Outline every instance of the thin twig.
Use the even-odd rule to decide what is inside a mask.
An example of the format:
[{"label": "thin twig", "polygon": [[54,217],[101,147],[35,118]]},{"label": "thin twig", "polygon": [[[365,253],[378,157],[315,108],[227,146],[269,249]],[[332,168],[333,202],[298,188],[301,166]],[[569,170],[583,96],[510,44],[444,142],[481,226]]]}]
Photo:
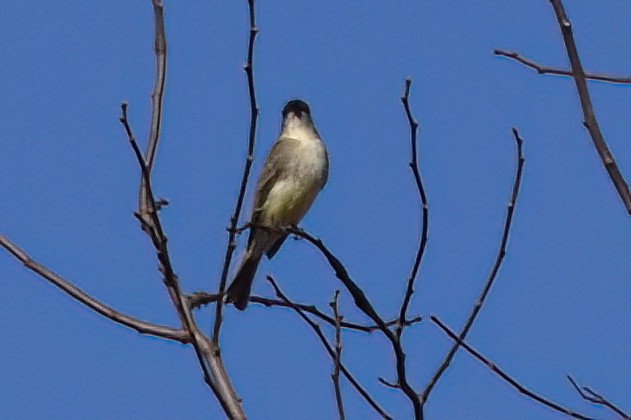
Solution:
[{"label": "thin twig", "polygon": [[305,239],[319,249],[335,272],[336,276],[345,286],[353,298],[355,305],[375,323],[383,333],[391,344],[396,360],[397,384],[402,391],[408,398],[412,404],[415,419],[423,419],[422,407],[419,397],[407,380],[407,373],[405,363],[406,356],[400,341],[396,334],[391,331],[383,320],[375,310],[363,291],[350,277],[346,269],[339,259],[333,255],[331,251],[325,246],[321,240],[314,237],[302,229],[292,227],[287,229],[288,232]]},{"label": "thin twig", "polygon": [[[218,288],[218,294],[223,296],[225,289],[230,266],[236,245],[237,226],[240,216],[254,157],[253,156],[259,110],[257,106],[253,71],[254,43],[259,30],[256,26],[254,5],[254,0],[247,0],[249,13],[249,37],[247,51],[247,59],[244,68],[247,78],[248,89],[250,104],[250,121],[247,148],[247,153],[238,195],[234,211],[230,220],[230,226],[228,229],[228,239],[221,276]],[[224,302],[221,298],[217,303],[215,310],[215,317],[212,338],[214,343],[218,344],[222,320],[222,311]]]},{"label": "thin twig", "polygon": [[335,397],[338,410],[338,417],[340,420],[344,420],[345,416],[339,380],[340,369],[342,348],[341,337],[341,325],[343,317],[339,313],[338,301],[339,297],[339,290],[336,290],[332,300],[329,304],[333,312],[335,323],[335,348],[334,367],[331,375],[334,386]]},{"label": "thin twig", "polygon": [[409,164],[412,171],[420,199],[422,211],[422,228],[419,241],[418,249],[414,260],[413,267],[407,281],[407,285],[406,292],[401,307],[399,317],[399,324],[396,331],[398,337],[400,338],[404,327],[408,308],[414,289],[414,284],[417,277],[426,246],[428,237],[429,212],[426,194],[422,181],[419,169],[417,150],[417,135],[419,124],[414,118],[411,111],[409,101],[409,95],[412,81],[408,78],[405,82],[404,94],[400,97],[402,102],[409,125],[410,130],[411,158]]},{"label": "thin twig", "polygon": [[[154,15],[154,48],[156,63],[154,85],[151,95],[151,106],[152,110],[149,137],[145,158],[145,164],[150,175],[153,168],[160,134],[162,116],[164,88],[166,79],[167,51],[167,47],[164,22],[163,8],[163,4],[161,0],[152,0]],[[141,212],[149,207],[145,193],[143,176],[140,181],[139,196],[139,209]]]},{"label": "thin twig", "polygon": [[561,406],[545,398],[540,396],[526,388],[511,377],[501,369],[494,363],[485,357],[465,342],[435,316],[431,315],[430,319],[455,342],[472,355],[519,392],[524,395],[556,411],[575,418],[582,419],[591,419],[591,418]]},{"label": "thin twig", "polygon": [[66,280],[31,258],[26,252],[21,249],[4,236],[0,234],[0,245],[24,265],[24,266],[52,284],[75,300],[97,313],[119,324],[135,330],[140,333],[159,337],[183,343],[187,343],[190,341],[187,333],[183,330],[149,323],[127,315],[123,314],[109,306],[97,300]]},{"label": "thin twig", "polygon": [[516,171],[511,196],[508,205],[502,236],[498,253],[490,273],[487,279],[483,289],[470,314],[464,326],[458,336],[460,340],[455,342],[441,364],[424,389],[420,397],[423,405],[426,402],[435,385],[447,369],[459,347],[461,341],[465,339],[477,316],[493,284],[506,253],[506,247],[512,223],[513,215],[520,187],[524,162],[522,146],[523,142],[516,128],[512,128],[512,132],[516,143],[517,155]]},{"label": "thin twig", "polygon": [[[509,51],[498,49],[494,49],[493,54],[497,56],[502,56],[516,61],[526,66],[535,70],[540,74],[549,74],[572,77],[573,75],[571,70],[556,68],[542,65],[514,51]],[[631,84],[631,77],[613,76],[600,73],[585,73],[585,79],[617,84]]]},{"label": "thin twig", "polygon": [[581,105],[584,121],[584,125],[587,129],[604,166],[608,173],[628,213],[631,214],[631,194],[628,185],[620,171],[607,145],[597,122],[593,108],[586,81],[586,76],[580,61],[570,22],[566,14],[563,6],[561,0],[549,0],[553,8],[562,34],[568,57],[571,65],[572,71]]},{"label": "thin twig", "polygon": [[582,398],[592,403],[606,407],[618,415],[623,419],[631,419],[631,416],[615,405],[607,399],[600,394],[595,392],[590,388],[585,386],[581,388],[576,382],[570,375],[565,375],[575,389],[579,394]]},{"label": "thin twig", "polygon": [[[277,296],[287,303],[288,307],[292,308],[314,331],[334,362],[337,354],[324,335],[319,325],[312,320],[295,304],[282,292],[272,276],[267,276],[267,279],[274,289]],[[339,369],[358,392],[379,415],[386,419],[391,419],[392,417],[387,414],[361,386],[340,360],[339,361]]]},{"label": "thin twig", "polygon": [[[195,292],[188,296],[189,304],[192,309],[211,303],[217,302],[219,295],[215,294],[211,294],[204,292]],[[263,305],[267,307],[283,307],[292,308],[285,301],[253,295],[249,297],[249,302]],[[335,320],[321,311],[314,305],[295,303],[294,304],[305,312],[309,313],[321,319],[331,325],[335,326]],[[356,330],[370,333],[380,329],[375,325],[363,325],[342,320],[341,325],[342,328]],[[405,326],[409,326],[419,322],[423,319],[419,316],[405,320]],[[386,322],[386,326],[398,325],[399,318]]]}]

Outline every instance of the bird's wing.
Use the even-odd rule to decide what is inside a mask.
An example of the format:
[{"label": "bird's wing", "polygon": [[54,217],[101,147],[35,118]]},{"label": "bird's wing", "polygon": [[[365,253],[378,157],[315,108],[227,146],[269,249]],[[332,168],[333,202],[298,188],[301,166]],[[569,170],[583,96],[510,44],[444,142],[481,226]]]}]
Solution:
[{"label": "bird's wing", "polygon": [[[254,201],[251,220],[251,224],[255,226],[258,224],[261,210],[267,198],[270,191],[277,181],[288,175],[286,168],[287,163],[290,161],[289,157],[294,154],[296,149],[300,144],[298,140],[286,137],[280,137],[275,143],[268,153],[263,169],[258,181]],[[249,242],[250,245],[253,236],[251,231]]]}]

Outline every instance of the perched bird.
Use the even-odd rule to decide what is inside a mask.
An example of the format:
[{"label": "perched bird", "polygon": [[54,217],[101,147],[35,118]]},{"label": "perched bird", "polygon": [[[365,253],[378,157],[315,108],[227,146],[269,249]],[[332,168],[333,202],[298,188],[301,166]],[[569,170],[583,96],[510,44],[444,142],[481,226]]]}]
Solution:
[{"label": "perched bird", "polygon": [[275,255],[288,235],[283,229],[290,226],[296,226],[311,206],[315,198],[327,181],[329,164],[327,150],[314,125],[308,105],[301,100],[296,99],[288,102],[282,112],[282,124],[280,134],[267,156],[262,172],[258,180],[250,224],[250,232],[246,252],[240,264],[236,275],[227,291],[226,301],[233,303],[237,309],[244,310],[247,306],[252,284],[259,263],[264,253],[270,259]]}]

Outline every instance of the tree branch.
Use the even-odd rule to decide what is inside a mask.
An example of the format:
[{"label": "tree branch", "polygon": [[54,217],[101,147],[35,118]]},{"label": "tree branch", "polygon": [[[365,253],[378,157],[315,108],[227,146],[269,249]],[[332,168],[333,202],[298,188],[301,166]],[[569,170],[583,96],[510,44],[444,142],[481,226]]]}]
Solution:
[{"label": "tree branch", "polygon": [[341,327],[342,317],[339,313],[338,302],[339,294],[339,290],[336,290],[332,300],[329,304],[333,311],[335,323],[335,348],[334,367],[331,375],[334,386],[335,395],[338,412],[338,417],[340,420],[344,420],[345,416],[339,380],[340,369],[342,348],[341,339]]},{"label": "tree branch", "polygon": [[158,215],[157,205],[153,194],[148,169],[143,158],[128,121],[127,110],[127,103],[122,103],[121,108],[121,113],[120,121],[124,127],[129,141],[140,167],[144,182],[146,200],[150,207],[143,213],[137,211],[136,215],[144,232],[146,232],[155,248],[159,264],[159,270],[163,275],[163,280],[184,329],[189,335],[190,342],[195,351],[204,374],[205,381],[211,388],[228,416],[235,419],[246,419],[245,414],[242,409],[240,402],[225,370],[218,347],[199,331],[185,295],[181,290],[170,260],[167,243],[168,241],[162,229],[161,222]]},{"label": "tree branch", "polygon": [[[204,292],[195,292],[188,296],[189,304],[192,309],[211,303],[215,303],[218,299],[219,295],[215,294],[211,294]],[[335,320],[321,311],[314,305],[295,303],[294,304],[303,311],[311,314],[317,317],[335,327]],[[256,303],[268,307],[281,307],[292,308],[285,301],[252,295],[249,299],[249,303]],[[342,328],[356,330],[370,333],[379,329],[377,325],[363,325],[342,320],[341,325]],[[419,316],[405,320],[405,326],[409,326],[419,322],[423,319]],[[393,320],[386,322],[387,326],[397,325],[399,321],[398,318]]]},{"label": "tree branch", "polygon": [[[145,161],[149,174],[151,174],[157,150],[161,127],[163,98],[166,77],[167,49],[162,0],[152,0],[154,15],[154,49],[156,60],[156,64],[154,86],[151,95],[151,102],[152,114]],[[141,213],[150,207],[145,195],[144,180],[141,176],[139,192],[139,209]]]},{"label": "tree branch", "polygon": [[585,73],[581,64],[571,27],[571,24],[564,10],[561,0],[549,0],[553,8],[562,34],[568,57],[571,65],[573,77],[575,81],[577,91],[580,101],[584,119],[584,125],[587,129],[604,166],[608,173],[628,213],[631,214],[631,195],[628,185],[620,171],[607,145],[598,125],[587,86]]},{"label": "tree branch", "polygon": [[[248,181],[254,157],[253,156],[258,115],[259,111],[257,106],[253,70],[254,43],[259,30],[256,26],[254,4],[254,0],[247,0],[249,13],[249,37],[247,51],[247,59],[244,69],[247,79],[250,104],[250,122],[247,147],[247,153],[238,195],[234,211],[230,220],[230,226],[228,229],[228,242],[225,254],[223,267],[218,289],[218,294],[223,296],[226,286],[230,265],[236,244],[237,225],[240,217]],[[219,342],[219,337],[222,321],[222,310],[224,302],[221,298],[217,303],[215,310],[215,317],[212,337],[215,344]]]},{"label": "tree branch", "polygon": [[414,419],[423,419],[422,407],[420,400],[416,392],[408,382],[405,361],[406,356],[399,339],[396,334],[391,331],[383,320],[375,310],[363,291],[350,277],[346,269],[339,259],[332,254],[320,239],[315,238],[304,230],[294,227],[289,227],[286,231],[305,239],[319,249],[335,272],[336,276],[345,286],[353,298],[356,306],[376,324],[386,337],[391,344],[396,360],[397,384],[413,405]]},{"label": "tree branch", "polygon": [[435,316],[431,315],[430,318],[436,325],[456,343],[472,355],[519,392],[524,395],[556,411],[575,418],[582,419],[590,419],[592,418],[580,414],[544,398],[529,390],[515,380],[498,367],[497,365],[486,358],[466,343]]},{"label": "tree branch", "polygon": [[[333,359],[335,363],[336,355],[335,351],[329,343],[318,324],[313,321],[295,304],[284,294],[271,276],[267,276],[267,279],[275,290],[276,295],[286,303],[288,307],[292,308],[314,331],[332,359]],[[339,359],[339,366],[340,370],[357,391],[377,413],[386,419],[392,419],[372,398],[363,388],[346,368],[343,363]]]},{"label": "tree branch", "polygon": [[516,128],[512,128],[512,132],[516,143],[517,153],[517,158],[516,171],[511,196],[508,204],[502,237],[498,253],[493,266],[482,291],[469,316],[462,330],[458,335],[459,340],[455,342],[439,367],[426,386],[421,395],[422,405],[426,402],[435,385],[448,367],[459,347],[461,341],[465,339],[477,316],[493,284],[506,253],[506,247],[509,236],[514,211],[520,187],[524,161],[522,146],[523,142]]},{"label": "tree branch", "polygon": [[163,3],[159,0],[152,0],[155,18],[155,25],[156,81],[152,95],[152,111],[150,135],[147,156],[143,157],[129,123],[127,113],[127,103],[122,103],[120,121],[124,128],[141,170],[141,177],[139,195],[139,209],[136,214],[142,229],[149,237],[156,251],[160,271],[163,275],[163,280],[184,329],[189,335],[190,342],[195,350],[199,363],[204,373],[205,382],[209,385],[227,415],[232,419],[246,419],[238,397],[225,370],[218,346],[201,333],[197,326],[186,297],[182,291],[170,260],[166,237],[163,231],[158,213],[158,207],[151,187],[151,166],[158,144],[162,111],[162,97],[166,67],[166,39],[163,16]]},{"label": "tree branch", "polygon": [[18,260],[27,268],[39,276],[52,284],[75,300],[97,313],[117,323],[127,327],[133,329],[142,334],[151,335],[187,344],[190,341],[187,333],[183,330],[149,323],[121,313],[113,308],[102,303],[36,261],[29,256],[25,252],[3,235],[0,235],[0,245]]},{"label": "tree branch", "polygon": [[[571,70],[562,69],[541,65],[534,61],[525,57],[514,51],[509,51],[498,49],[493,50],[493,55],[509,58],[537,71],[540,74],[549,74],[572,77],[573,75]],[[631,84],[631,77],[621,77],[598,73],[585,73],[585,79],[617,84]]]},{"label": "tree branch", "polygon": [[407,281],[407,285],[406,292],[401,307],[399,317],[399,324],[396,331],[399,340],[402,333],[407,315],[408,307],[414,290],[414,286],[427,243],[428,235],[429,212],[426,194],[424,188],[420,174],[418,163],[417,148],[417,135],[419,124],[414,118],[411,112],[409,101],[409,95],[412,81],[408,78],[405,82],[404,93],[401,98],[410,129],[411,158],[409,164],[412,171],[420,199],[422,211],[422,229],[420,237],[418,249],[414,260],[413,267]]},{"label": "tree branch", "polygon": [[580,387],[576,382],[570,375],[565,375],[575,389],[583,399],[595,404],[604,406],[612,411],[618,415],[623,419],[631,419],[631,416],[605,398],[588,387]]}]

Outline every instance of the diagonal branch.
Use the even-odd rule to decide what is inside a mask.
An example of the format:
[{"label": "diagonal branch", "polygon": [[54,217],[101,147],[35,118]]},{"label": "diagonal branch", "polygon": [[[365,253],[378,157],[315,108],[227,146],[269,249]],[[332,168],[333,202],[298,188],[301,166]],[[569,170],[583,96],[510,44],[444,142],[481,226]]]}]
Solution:
[{"label": "diagonal branch", "polygon": [[121,108],[121,113],[120,121],[125,129],[130,144],[138,161],[144,181],[144,195],[149,206],[144,212],[137,211],[136,215],[143,229],[149,237],[155,249],[159,263],[159,269],[163,276],[163,280],[177,313],[180,318],[183,329],[188,333],[190,342],[195,350],[198,360],[203,371],[205,381],[211,388],[225,411],[231,418],[242,419],[246,418],[237,395],[224,368],[218,347],[199,331],[193,316],[186,297],[180,288],[179,282],[171,264],[167,244],[167,239],[162,228],[155,199],[152,190],[149,172],[128,121],[127,110],[127,103],[122,103]]},{"label": "diagonal branch", "polygon": [[[211,294],[204,292],[196,292],[188,296],[190,307],[194,309],[207,304],[217,302],[219,294]],[[296,303],[292,303],[303,311],[311,314],[317,317],[331,325],[335,326],[335,320],[321,311],[314,305]],[[267,307],[284,307],[291,308],[291,305],[282,300],[274,299],[252,295],[249,299],[249,303],[255,303],[263,305]],[[379,329],[377,325],[362,325],[345,321],[341,321],[341,328],[356,330],[371,333]],[[419,322],[423,319],[419,316],[406,320],[404,325],[409,326]],[[397,319],[386,322],[386,326],[398,325],[399,320]]]},{"label": "diagonal branch", "polygon": [[119,324],[135,330],[140,333],[159,337],[183,343],[187,343],[190,341],[187,333],[183,330],[149,323],[121,313],[97,300],[55,273],[31,258],[25,252],[3,235],[0,235],[0,245],[24,265],[24,266],[52,284],[75,300],[97,313]]},{"label": "diagonal branch", "polygon": [[[250,122],[246,158],[238,195],[234,211],[230,220],[229,234],[221,277],[218,288],[218,294],[223,296],[225,289],[230,265],[236,245],[236,235],[238,232],[237,225],[240,217],[248,181],[253,161],[253,156],[259,110],[257,106],[253,70],[254,42],[259,30],[256,26],[254,4],[254,0],[247,0],[249,13],[249,38],[247,52],[247,60],[244,68],[247,78],[249,98],[250,100]],[[221,298],[217,303],[215,310],[215,317],[212,337],[215,344],[218,343],[222,319],[222,310],[224,302]]]},{"label": "diagonal branch", "polygon": [[575,389],[583,399],[593,403],[599,405],[606,407],[618,415],[623,419],[631,419],[631,416],[605,398],[601,394],[597,393],[590,388],[585,386],[580,388],[576,381],[569,375],[565,375]]},{"label": "diagonal branch", "polygon": [[[516,61],[526,66],[535,70],[540,74],[549,74],[572,77],[573,74],[571,70],[561,69],[542,65],[526,57],[525,57],[514,51],[509,51],[498,49],[493,50],[494,55],[508,58]],[[631,84],[631,77],[626,77],[614,76],[598,73],[585,73],[585,79],[617,84]]]},{"label": "diagonal branch", "polygon": [[571,65],[572,71],[581,105],[584,119],[584,125],[587,129],[604,166],[608,173],[628,213],[631,214],[631,195],[628,185],[620,171],[607,145],[597,122],[587,86],[585,73],[581,64],[571,27],[571,24],[566,14],[563,6],[561,0],[549,0],[553,8],[562,34],[568,57]]},{"label": "diagonal branch", "polygon": [[345,286],[353,298],[356,306],[376,324],[391,344],[396,360],[397,385],[408,398],[412,404],[415,419],[423,419],[422,407],[420,400],[416,392],[408,382],[405,362],[406,356],[398,336],[392,332],[375,310],[363,291],[350,277],[346,269],[339,259],[333,255],[331,251],[325,246],[321,240],[314,237],[302,229],[291,227],[286,230],[297,236],[305,239],[316,247],[324,256],[334,271],[337,277]]},{"label": "diagonal branch", "polygon": [[[295,304],[284,294],[271,276],[267,276],[267,279],[275,290],[276,295],[286,303],[288,307],[292,308],[314,331],[332,359],[336,361],[336,353],[324,335],[319,325],[312,320]],[[346,368],[340,359],[339,364],[340,370],[358,392],[377,413],[386,419],[392,419],[372,398],[363,388]]]},{"label": "diagonal branch", "polygon": [[523,142],[516,128],[511,129],[516,143],[517,153],[517,160],[516,171],[511,196],[508,204],[502,237],[498,253],[493,266],[482,291],[469,316],[462,330],[458,335],[459,340],[455,342],[439,367],[433,376],[429,381],[420,397],[423,405],[426,402],[435,385],[447,369],[459,347],[461,341],[465,339],[476,318],[484,303],[497,275],[506,253],[506,247],[509,236],[514,211],[520,187],[524,162],[522,147]]},{"label": "diagonal branch", "polygon": [[407,281],[407,286],[406,291],[400,311],[399,318],[399,324],[396,331],[398,337],[400,338],[404,327],[408,308],[414,290],[414,286],[427,243],[428,235],[429,212],[426,194],[424,188],[420,174],[418,163],[417,148],[417,135],[419,124],[414,118],[411,112],[409,101],[409,95],[412,81],[408,78],[405,82],[405,86],[404,93],[401,98],[409,125],[410,129],[411,157],[409,164],[412,171],[419,195],[422,209],[422,229],[420,237],[418,249],[414,260],[413,267]]},{"label": "diagonal branch", "polygon": [[455,342],[462,347],[491,370],[519,392],[524,395],[556,411],[574,418],[583,419],[591,419],[588,417],[561,406],[533,392],[526,388],[498,367],[497,365],[486,358],[466,343],[443,323],[436,317],[432,315],[430,318],[437,326]]}]

